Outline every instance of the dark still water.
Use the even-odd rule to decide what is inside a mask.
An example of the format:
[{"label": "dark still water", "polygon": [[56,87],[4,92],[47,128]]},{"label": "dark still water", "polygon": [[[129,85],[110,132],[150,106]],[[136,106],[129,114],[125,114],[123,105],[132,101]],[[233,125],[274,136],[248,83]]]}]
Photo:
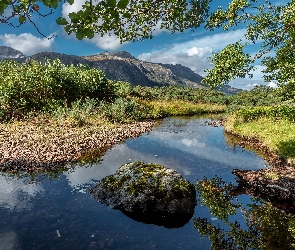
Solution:
[{"label": "dark still water", "polygon": [[[43,178],[37,181],[33,181],[28,177],[12,177],[2,173],[0,179],[0,249],[130,249],[251,249],[258,248],[263,249],[266,241],[268,249],[282,249],[280,248],[271,248],[272,244],[263,238],[267,234],[261,230],[261,222],[258,218],[277,218],[278,225],[274,226],[281,234],[284,230],[284,241],[292,241],[293,230],[293,218],[274,208],[262,201],[254,200],[243,194],[236,196],[230,195],[231,183],[235,183],[231,170],[235,168],[244,169],[254,169],[265,168],[266,162],[252,152],[237,147],[233,148],[227,145],[222,127],[214,127],[205,125],[205,121],[210,119],[196,118],[168,118],[150,133],[116,146],[107,152],[100,164],[86,167],[77,167],[73,170],[64,173],[57,178]],[[86,188],[91,187],[97,180],[114,173],[121,165],[131,161],[140,161],[158,163],[176,170],[192,183],[196,184],[196,180],[201,180],[198,185],[199,200],[193,217],[184,227],[171,229],[155,225],[138,222],[124,215],[120,212],[98,203],[85,193]],[[276,235],[276,243],[279,236]]]}]

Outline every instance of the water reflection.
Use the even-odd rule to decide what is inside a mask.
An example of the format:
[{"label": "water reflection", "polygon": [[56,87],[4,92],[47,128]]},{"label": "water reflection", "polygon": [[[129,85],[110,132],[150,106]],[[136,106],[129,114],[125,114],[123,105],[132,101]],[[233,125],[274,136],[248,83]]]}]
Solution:
[{"label": "water reflection", "polygon": [[[115,173],[120,166],[128,162],[135,161],[154,162],[176,170],[192,183],[205,177],[209,180],[217,174],[225,181],[235,184],[234,177],[231,173],[233,168],[244,169],[257,169],[265,167],[265,161],[250,151],[237,147],[233,150],[226,142],[222,127],[213,127],[204,125],[207,119],[189,118],[190,119],[166,118],[161,125],[149,133],[116,146],[108,151],[103,157],[101,162],[93,165],[77,166],[69,171],[54,176],[57,178],[30,178],[22,176],[13,178],[6,174],[0,175],[0,235],[11,235],[10,239],[17,239],[14,249],[77,249],[194,249],[210,249],[211,243],[205,235],[211,236],[208,231],[201,231],[196,221],[191,220],[181,228],[169,229],[151,224],[141,223],[124,215],[120,212],[100,204],[84,193],[85,189],[104,177]],[[232,205],[235,209],[233,214],[228,217],[231,224],[234,219],[238,221],[242,229],[237,228],[238,233],[247,230],[245,220],[239,204],[243,204],[242,209],[250,209],[246,204],[251,204],[250,196],[240,195],[237,202],[234,196],[223,200],[224,195],[216,198],[221,205],[223,201],[225,206],[219,208],[229,212]],[[220,214],[212,215],[208,204],[197,205],[193,218],[205,219],[219,230],[225,230],[228,226]],[[225,226],[220,228],[215,224],[223,222]],[[285,228],[288,224],[290,219],[283,221]],[[204,221],[202,228],[206,229],[206,225]],[[56,230],[59,230],[61,237],[59,237]],[[198,227],[200,234],[194,227]]]},{"label": "water reflection", "polygon": [[19,179],[13,176],[4,175],[4,174],[0,176],[0,207],[8,209],[12,211],[21,211],[25,209],[30,209],[32,206],[32,201],[37,194],[44,192],[41,184],[27,182],[29,181],[25,179]]},{"label": "water reflection", "polygon": [[[208,236],[211,242],[211,249],[217,250],[238,249],[267,249],[271,250],[284,249],[294,249],[295,239],[295,215],[275,208],[270,203],[254,197],[249,203],[240,203],[234,195],[236,187],[232,183],[224,182],[221,178],[217,177],[218,178],[206,179],[197,182],[197,188],[201,204],[206,206],[215,219],[211,220],[207,218],[198,217],[194,219],[194,226],[202,236]],[[243,219],[238,221],[235,216],[239,213]]]}]

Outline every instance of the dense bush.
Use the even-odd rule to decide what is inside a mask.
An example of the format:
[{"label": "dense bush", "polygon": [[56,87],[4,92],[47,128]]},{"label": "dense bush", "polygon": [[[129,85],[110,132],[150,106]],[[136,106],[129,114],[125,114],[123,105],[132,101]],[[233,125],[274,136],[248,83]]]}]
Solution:
[{"label": "dense bush", "polygon": [[247,108],[241,109],[235,112],[236,117],[242,122],[247,122],[252,120],[256,120],[262,117],[272,118],[277,119],[282,119],[289,120],[293,122],[295,121],[295,106],[284,105],[280,105],[280,106],[273,107],[269,106],[264,106],[251,108]]},{"label": "dense bush", "polygon": [[248,91],[246,90],[234,95],[228,96],[228,111],[232,112],[243,107],[268,106],[272,106],[277,105],[281,103],[281,99],[277,94],[276,90],[273,88],[266,86],[255,86],[252,90]]},{"label": "dense bush", "polygon": [[219,92],[211,90],[196,88],[190,87],[174,86],[156,87],[150,88],[152,87],[145,87],[137,86],[133,88],[130,94],[134,97],[139,98],[143,100],[161,100],[165,101],[176,100],[188,101],[196,103],[203,103],[220,104],[222,105],[227,103],[227,97],[223,94]]},{"label": "dense bush", "polygon": [[104,73],[100,70],[81,65],[77,66],[67,66],[63,64],[59,60],[47,61],[43,64],[35,61],[31,61],[21,64],[14,61],[0,61],[0,120],[22,117],[30,112],[55,110],[59,105],[69,106],[76,100],[88,98],[96,98],[99,100],[104,100],[109,101],[114,99],[114,85],[106,79]]},{"label": "dense bush", "polygon": [[122,98],[121,97],[116,99],[113,103],[101,102],[99,108],[101,114],[110,121],[115,122],[127,122],[145,119],[148,118],[149,111],[150,111],[148,107],[147,106],[140,103],[135,100]]}]

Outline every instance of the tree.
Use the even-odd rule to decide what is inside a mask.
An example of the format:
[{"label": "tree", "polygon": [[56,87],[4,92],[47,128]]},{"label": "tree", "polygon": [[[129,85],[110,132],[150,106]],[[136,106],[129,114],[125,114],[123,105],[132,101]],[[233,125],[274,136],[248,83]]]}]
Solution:
[{"label": "tree", "polygon": [[[264,77],[265,81],[275,81],[282,84],[295,81],[295,73],[294,69],[295,63],[295,1],[293,0],[281,5],[273,5],[267,0],[263,2],[256,0],[232,0],[227,9],[218,8],[218,10],[211,14],[206,23],[206,29],[213,30],[217,28],[222,28],[226,31],[245,25],[246,25],[245,41],[238,41],[234,44],[230,44],[218,53],[214,53],[210,60],[214,65],[213,70],[208,70],[208,74],[202,82],[214,87],[222,84],[226,84],[233,79],[238,77],[242,78],[247,75],[251,78],[253,76],[251,72],[254,68],[254,63],[260,59],[261,65],[266,68],[262,71],[265,73]],[[245,51],[246,46],[252,44],[261,44],[259,51],[253,57]]]},{"label": "tree", "polygon": [[[154,29],[160,24],[162,28],[172,31],[183,31],[189,28],[195,29],[208,18],[209,2],[212,0],[192,0],[188,1],[182,0],[104,0],[94,2],[91,0],[85,2],[81,10],[76,13],[69,13],[69,19],[61,17],[57,19],[57,23],[64,26],[65,31],[69,34],[75,33],[77,39],[89,38],[93,38],[96,33],[102,36],[111,32],[120,38],[122,42],[140,39],[151,38]],[[59,4],[63,0],[39,0],[45,7],[51,10],[45,14],[41,13],[42,6],[37,4],[37,0],[1,0],[0,7],[1,22],[12,26],[17,27],[28,21],[30,22],[38,29],[38,26],[33,21],[31,17],[34,14],[44,17],[53,13],[53,9],[57,8]],[[11,9],[11,14],[5,17],[2,13],[10,7]],[[66,0],[69,4],[73,4],[75,0]],[[37,30],[44,36],[42,32]]]},{"label": "tree", "polygon": [[[221,28],[227,31],[240,27],[246,27],[245,41],[237,41],[227,46],[218,53],[214,53],[210,59],[214,66],[202,82],[214,88],[219,85],[226,84],[235,78],[252,77],[252,72],[255,68],[253,64],[259,61],[264,68],[265,81],[276,81],[280,83],[295,83],[295,73],[293,69],[295,64],[295,0],[290,0],[283,4],[272,4],[267,0],[232,0],[225,10],[220,7],[215,11],[210,13],[210,6],[214,0],[98,0],[94,2],[90,0],[85,2],[81,10],[76,13],[69,13],[69,19],[61,17],[57,19],[57,23],[64,26],[65,31],[69,34],[74,33],[78,39],[93,38],[95,34],[103,35],[112,33],[119,37],[121,42],[151,38],[155,27],[160,24],[161,28],[169,30],[173,33],[187,29],[195,29],[204,23],[206,28],[210,30]],[[1,0],[0,5],[0,22],[17,27],[28,21],[38,28],[31,17],[35,14],[43,17],[51,14],[63,0],[14,0]],[[247,47],[252,44],[261,44],[260,49],[254,57],[245,52]],[[51,10],[47,13],[40,13],[45,7]],[[75,0],[64,0],[71,4]],[[5,15],[4,11],[10,13]],[[40,34],[44,35],[39,29]]]}]

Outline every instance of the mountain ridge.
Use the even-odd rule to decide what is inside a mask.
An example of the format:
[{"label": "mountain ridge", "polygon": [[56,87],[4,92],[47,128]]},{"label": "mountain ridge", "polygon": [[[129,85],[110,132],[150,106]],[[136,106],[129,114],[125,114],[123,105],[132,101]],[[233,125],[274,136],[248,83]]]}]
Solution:
[{"label": "mountain ridge", "polygon": [[[63,63],[67,65],[72,65],[85,64],[91,67],[98,68],[104,71],[107,78],[112,80],[129,82],[134,85],[153,87],[157,86],[157,87],[173,85],[180,86],[190,86],[200,88],[206,88],[201,82],[203,77],[193,71],[189,68],[179,64],[174,65],[170,64],[155,63],[143,61],[136,58],[128,52],[124,51],[109,52],[107,51],[97,54],[86,56],[67,55],[67,54],[52,52],[42,52],[29,56],[25,56],[22,52],[6,46],[0,46],[0,59],[10,59],[15,60],[21,63],[31,60],[35,60],[43,63],[47,59],[59,59]],[[231,87],[229,92],[226,91],[230,88],[225,88],[221,91],[230,94],[236,93],[242,91],[242,90]]]}]

